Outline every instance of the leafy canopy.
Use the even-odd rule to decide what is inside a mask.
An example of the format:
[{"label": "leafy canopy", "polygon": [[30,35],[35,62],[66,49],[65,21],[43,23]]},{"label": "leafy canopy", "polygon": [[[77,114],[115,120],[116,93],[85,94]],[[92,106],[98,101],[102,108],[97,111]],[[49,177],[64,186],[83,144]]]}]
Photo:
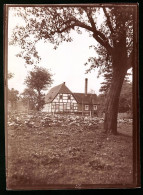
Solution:
[{"label": "leafy canopy", "polygon": [[52,83],[52,75],[47,69],[40,67],[36,67],[31,71],[30,71],[26,79],[25,80],[25,84],[27,85],[27,89],[25,89],[25,90],[22,95],[23,95],[23,101],[28,101],[30,103],[30,107],[33,109],[37,109],[38,111],[42,109],[45,103],[45,95],[43,94],[43,90],[46,90]]},{"label": "leafy canopy", "polygon": [[30,71],[28,76],[27,76],[25,80],[25,85],[26,83],[27,87],[37,91],[39,94],[41,91],[42,90],[46,90],[48,86],[49,87],[51,85],[52,81],[52,75],[47,69],[40,67],[36,67],[31,71]]},{"label": "leafy canopy", "polygon": [[59,44],[63,41],[72,41],[70,34],[71,30],[75,30],[79,33],[82,33],[81,28],[82,28],[89,32],[89,36],[93,36],[98,44],[95,50],[98,50],[99,46],[101,48],[98,52],[99,56],[97,59],[94,59],[94,63],[92,64],[91,69],[99,66],[105,65],[105,61],[112,61],[112,57],[118,48],[123,48],[125,57],[127,58],[127,66],[132,66],[133,40],[133,8],[126,6],[110,6],[106,7],[104,6],[100,7],[96,6],[85,6],[77,7],[75,6],[65,7],[59,6],[61,7],[26,7],[12,8],[18,16],[22,17],[25,22],[23,26],[16,26],[13,32],[12,38],[10,42],[12,44],[17,44],[21,46],[21,53],[17,55],[24,58],[27,64],[34,64],[34,59],[41,60],[36,50],[36,44],[39,40],[43,39],[50,42],[54,44],[56,49]]},{"label": "leafy canopy", "polygon": [[14,108],[14,105],[15,107],[19,99],[19,92],[13,88],[12,89],[8,89],[8,100],[10,103],[12,108]]},{"label": "leafy canopy", "polygon": [[22,94],[21,93],[22,98],[21,98],[23,103],[27,106],[28,104],[28,109],[33,110],[38,110],[42,109],[45,102],[44,101],[44,96],[45,98],[44,94],[41,94],[40,97],[41,98],[39,98],[37,93],[31,88],[26,88]]}]

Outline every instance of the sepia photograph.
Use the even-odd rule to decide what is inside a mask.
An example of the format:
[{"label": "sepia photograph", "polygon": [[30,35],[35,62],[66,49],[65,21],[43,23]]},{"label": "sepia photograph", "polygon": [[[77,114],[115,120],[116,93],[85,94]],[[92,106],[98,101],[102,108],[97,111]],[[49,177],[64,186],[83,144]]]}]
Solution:
[{"label": "sepia photograph", "polygon": [[136,188],[140,186],[139,147],[138,104],[138,4],[119,4],[115,3],[107,4],[55,4],[51,5],[45,4],[5,5],[4,59],[5,65],[5,130],[6,182],[7,190],[28,190],[71,189],[127,188]]}]

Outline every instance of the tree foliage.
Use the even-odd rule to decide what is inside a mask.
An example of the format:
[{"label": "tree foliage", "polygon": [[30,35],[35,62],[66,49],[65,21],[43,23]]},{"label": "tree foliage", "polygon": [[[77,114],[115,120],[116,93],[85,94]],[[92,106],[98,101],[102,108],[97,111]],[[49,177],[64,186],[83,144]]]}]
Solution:
[{"label": "tree foliage", "polygon": [[14,76],[14,74],[10,72],[8,74],[8,79],[12,79]]},{"label": "tree foliage", "polygon": [[[120,96],[119,103],[119,113],[123,113],[127,112],[132,113],[133,110],[132,105],[133,92],[132,89],[133,85],[132,87],[132,82],[129,81],[125,79],[123,84]],[[100,109],[101,114],[105,113],[105,107],[104,103],[106,99],[107,92],[109,88],[108,89],[108,85],[105,85],[105,88],[102,88],[104,93],[99,94],[98,99],[99,107],[99,111]],[[105,89],[107,90],[104,90]]]},{"label": "tree foliage", "polygon": [[[107,94],[110,89],[112,79],[113,73],[112,67],[110,64],[109,66],[105,66],[102,70],[102,73],[99,73],[103,76],[104,80],[101,84],[101,87],[99,91],[105,95],[107,95]],[[124,78],[124,83],[130,83],[129,76],[133,75],[131,74],[133,73],[126,73],[125,80]]]},{"label": "tree foliage", "polygon": [[34,90],[30,88],[26,88],[22,94],[21,93],[21,98],[24,105],[29,107],[27,108],[30,110],[37,110],[37,94]]},{"label": "tree foliage", "polygon": [[32,71],[31,70],[25,80],[25,84],[27,85],[27,90],[26,88],[23,94],[25,99],[29,99],[29,102],[31,102],[31,105],[32,107],[34,103],[37,110],[41,110],[43,108],[44,102],[45,104],[43,90],[46,90],[52,83],[52,75],[47,69],[40,67],[35,67]]},{"label": "tree foliage", "polygon": [[17,104],[17,102],[19,99],[19,91],[14,89],[13,87],[12,89],[8,89],[8,101],[10,102],[12,110],[13,109],[15,109]]},{"label": "tree foliage", "polygon": [[[23,56],[27,64],[32,64],[32,58],[30,57],[31,53],[38,61],[40,58],[36,50],[35,44],[42,39],[47,40],[55,44],[55,48],[63,41],[72,41],[69,31],[75,30],[79,33],[83,33],[79,30],[82,28],[89,32],[89,35],[94,37],[98,44],[99,45],[95,46],[95,50],[98,50],[99,58],[97,58],[94,68],[101,65],[103,62],[105,65],[105,58],[109,60],[113,51],[115,47],[120,47],[123,43],[126,44],[126,55],[131,58],[132,54],[133,44],[133,7],[123,6],[96,7],[96,6],[89,7],[85,6],[77,7],[73,6],[67,7],[25,7],[13,8],[17,14],[17,15],[22,17],[25,22],[23,26],[16,26],[13,32],[12,39],[10,40],[10,44],[17,44],[21,46],[22,52],[17,56],[21,57]],[[100,15],[103,19],[101,24],[98,20]],[[131,66],[131,63],[128,63],[128,66]]]},{"label": "tree foliage", "polygon": [[[93,62],[89,69],[93,69],[97,67],[103,68],[108,67],[111,63],[113,73],[110,90],[108,94],[105,111],[105,118],[104,127],[107,132],[117,133],[117,117],[119,102],[119,98],[123,82],[127,71],[130,67],[134,65],[134,58],[136,46],[136,23],[137,7],[133,5],[134,6],[119,5],[121,6],[111,4],[106,6],[102,5],[103,6],[89,6],[85,5],[76,7],[77,6],[41,7],[26,7],[16,8],[17,14],[23,18],[25,22],[25,26],[17,26],[13,32],[11,44],[17,44],[21,46],[21,53],[18,55],[25,59],[27,64],[33,64],[33,58],[29,57],[32,55],[38,60],[40,59],[36,50],[36,44],[39,40],[43,39],[48,42],[48,41],[54,44],[56,49],[59,44],[63,41],[72,41],[70,34],[71,30],[76,30],[77,33],[82,33],[81,28],[89,32],[89,36],[91,36],[99,43],[95,46],[95,50],[99,57],[95,58],[89,59],[89,62],[93,61]],[[99,16],[101,21],[99,23]]]},{"label": "tree foliage", "polygon": [[130,82],[126,80],[125,80],[123,84],[123,86],[121,92],[119,104],[119,112],[122,113],[127,112],[131,112],[132,114],[132,101],[133,95],[132,91],[133,93],[132,88],[132,82]]}]

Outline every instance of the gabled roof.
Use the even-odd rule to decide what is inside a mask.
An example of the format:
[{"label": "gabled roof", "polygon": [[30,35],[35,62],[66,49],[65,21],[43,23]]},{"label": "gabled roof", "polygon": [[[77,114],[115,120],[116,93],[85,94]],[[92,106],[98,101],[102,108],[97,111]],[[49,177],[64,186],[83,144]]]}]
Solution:
[{"label": "gabled roof", "polygon": [[48,103],[52,102],[57,95],[61,93],[62,94],[72,94],[77,102],[77,103],[82,104],[98,104],[97,97],[97,95],[95,94],[89,94],[85,95],[84,93],[73,93],[69,90],[65,84],[65,82],[52,88],[51,89],[48,93],[45,98],[45,102]]},{"label": "gabled roof", "polygon": [[48,103],[52,102],[57,95],[57,94],[62,93],[63,95],[63,93],[67,94],[71,94],[72,92],[66,87],[65,82],[52,88],[51,89],[48,94],[47,94],[45,98],[45,102]]},{"label": "gabled roof", "polygon": [[73,93],[73,95],[79,104],[98,104],[97,95],[95,94],[89,94],[85,95],[84,93]]}]

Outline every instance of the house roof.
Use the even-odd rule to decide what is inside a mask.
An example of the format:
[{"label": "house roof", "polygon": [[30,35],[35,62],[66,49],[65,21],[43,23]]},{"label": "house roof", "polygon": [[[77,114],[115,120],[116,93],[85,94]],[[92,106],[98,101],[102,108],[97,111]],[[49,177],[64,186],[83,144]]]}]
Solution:
[{"label": "house roof", "polygon": [[95,94],[89,94],[85,95],[84,93],[73,93],[73,95],[79,104],[98,104],[97,95]]},{"label": "house roof", "polygon": [[83,104],[98,104],[97,95],[95,94],[89,94],[85,95],[84,93],[72,93],[65,84],[65,82],[52,88],[51,89],[48,93],[45,98],[45,102],[48,103],[52,102],[57,95],[57,94],[61,93],[61,94],[65,93],[66,94],[72,94],[76,100],[78,102],[76,103]]},{"label": "house roof", "polygon": [[66,87],[65,82],[52,88],[51,89],[48,94],[47,94],[45,98],[45,102],[48,103],[52,102],[57,95],[59,93],[63,94],[64,93],[69,94],[73,93]]}]

